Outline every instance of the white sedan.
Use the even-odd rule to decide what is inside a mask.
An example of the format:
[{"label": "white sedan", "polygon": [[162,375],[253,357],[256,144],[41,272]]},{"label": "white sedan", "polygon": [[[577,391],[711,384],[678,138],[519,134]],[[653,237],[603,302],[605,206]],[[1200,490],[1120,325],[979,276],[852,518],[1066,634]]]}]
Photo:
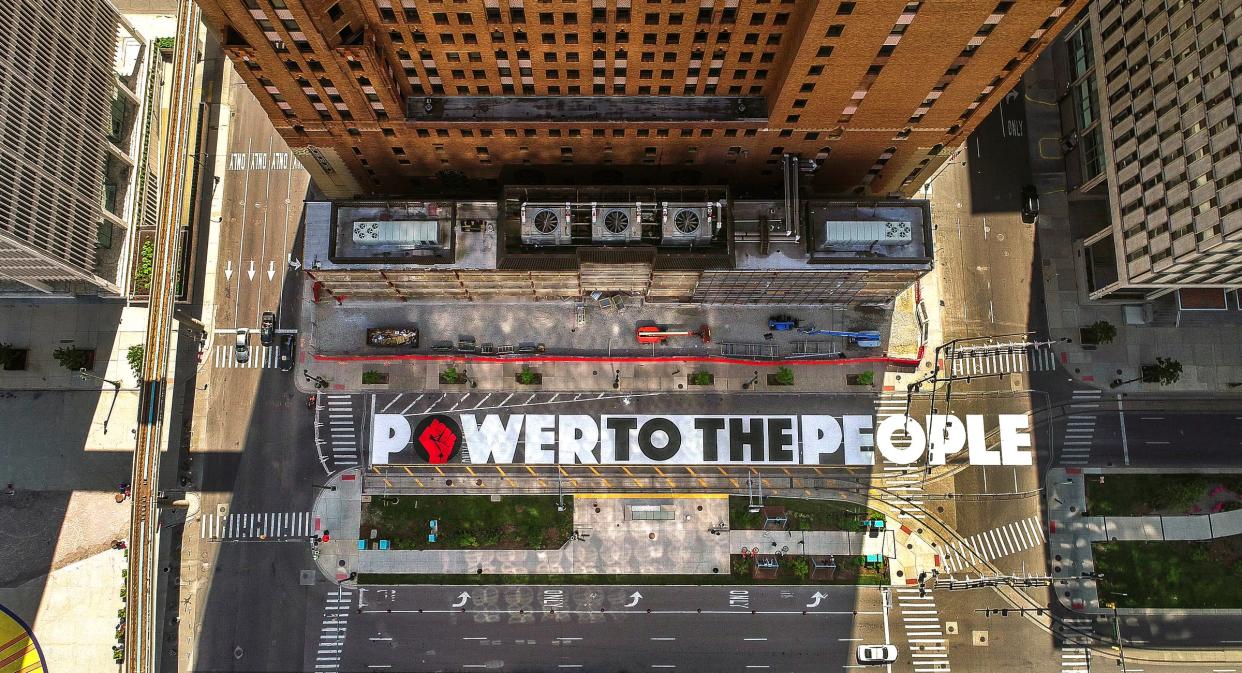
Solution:
[{"label": "white sedan", "polygon": [[897,648],[893,645],[862,645],[857,647],[857,659],[860,664],[869,665],[878,665],[894,663],[897,659],[898,655]]}]

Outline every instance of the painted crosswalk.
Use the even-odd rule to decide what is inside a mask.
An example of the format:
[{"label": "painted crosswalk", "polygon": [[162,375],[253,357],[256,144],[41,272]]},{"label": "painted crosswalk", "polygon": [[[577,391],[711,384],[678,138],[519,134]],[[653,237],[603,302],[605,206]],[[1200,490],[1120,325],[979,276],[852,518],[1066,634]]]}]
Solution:
[{"label": "painted crosswalk", "polygon": [[1089,646],[1092,640],[1092,623],[1090,619],[1079,617],[1070,617],[1062,619],[1057,627],[1059,638],[1061,666],[1062,673],[1089,673],[1091,669],[1091,658]]},{"label": "painted crosswalk", "polygon": [[217,368],[257,369],[261,368],[268,369],[278,368],[278,347],[272,346],[254,345],[250,347],[249,357],[245,363],[237,362],[233,346],[217,344],[213,348],[213,365]]},{"label": "painted crosswalk", "polygon": [[353,595],[353,591],[339,585],[336,590],[327,595],[318,642],[314,669],[315,673],[328,673],[339,670]]},{"label": "painted crosswalk", "polygon": [[973,351],[955,352],[949,359],[951,377],[965,377],[994,374],[1050,371],[1056,368],[1055,352],[1050,349],[1028,346],[1021,348],[999,348]]},{"label": "painted crosswalk", "polygon": [[276,512],[232,513],[222,516],[215,514],[205,514],[200,519],[200,537],[209,540],[274,540],[308,538],[312,533],[312,517],[310,512]]},{"label": "painted crosswalk", "polygon": [[[923,468],[917,465],[893,465],[885,463],[882,467],[884,484],[881,500],[897,510],[899,520],[921,520],[923,516],[920,509],[923,504],[922,472]],[[874,400],[875,427],[891,416],[906,414],[907,399],[905,393],[883,392]],[[898,433],[893,435],[894,445],[903,446],[908,440],[903,434]]]},{"label": "painted crosswalk", "polygon": [[357,428],[357,416],[354,405],[361,404],[364,398],[358,396],[335,394],[321,394],[317,396],[315,427],[316,435],[316,445],[321,463],[329,474],[344,469],[357,466],[361,462],[360,443]]},{"label": "painted crosswalk", "polygon": [[951,670],[943,627],[932,591],[921,592],[918,587],[901,587],[895,589],[896,607],[902,623],[907,643],[907,650],[913,663],[914,673],[949,673]]},{"label": "painted crosswalk", "polygon": [[1084,647],[1066,647],[1061,650],[1061,669],[1062,673],[1089,673],[1090,669],[1090,659],[1089,650]]},{"label": "painted crosswalk", "polygon": [[943,563],[946,572],[957,572],[969,570],[973,566],[1016,554],[1022,551],[1043,545],[1046,540],[1040,518],[1032,516],[978,533],[963,540],[955,540],[946,545]]},{"label": "painted crosswalk", "polygon": [[1065,425],[1065,433],[1060,463],[1068,466],[1084,465],[1089,462],[1102,391],[1091,389],[1073,391]]}]

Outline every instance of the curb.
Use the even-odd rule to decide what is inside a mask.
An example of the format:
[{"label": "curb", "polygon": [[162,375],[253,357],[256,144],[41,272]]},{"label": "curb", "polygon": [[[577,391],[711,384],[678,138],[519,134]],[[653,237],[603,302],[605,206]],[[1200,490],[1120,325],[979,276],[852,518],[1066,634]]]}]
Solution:
[{"label": "curb", "polygon": [[880,356],[874,357],[835,359],[775,360],[753,360],[720,356],[583,356],[568,355],[554,356],[545,355],[517,356],[491,356],[455,354],[354,355],[335,355],[311,354],[311,359],[321,362],[378,362],[401,361],[446,362],[465,362],[485,364],[524,363],[528,362],[557,363],[635,362],[652,363],[706,363],[739,365],[758,367],[800,366],[804,365],[825,366],[865,364],[885,364],[897,366],[918,367],[919,359]]}]

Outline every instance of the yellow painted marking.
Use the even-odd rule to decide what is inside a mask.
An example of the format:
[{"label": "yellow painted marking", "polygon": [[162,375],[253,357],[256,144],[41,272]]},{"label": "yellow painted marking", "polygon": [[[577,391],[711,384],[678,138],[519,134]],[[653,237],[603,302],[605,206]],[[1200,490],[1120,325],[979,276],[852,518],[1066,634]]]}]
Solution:
[{"label": "yellow painted marking", "polygon": [[470,466],[465,466],[466,471],[473,477],[477,476],[476,474]]},{"label": "yellow painted marking", "polygon": [[445,476],[445,474],[441,468],[437,466],[434,468],[440,476]]},{"label": "yellow painted marking", "polygon": [[528,465],[525,465],[526,470],[527,469],[531,476],[537,476],[536,472]]},{"label": "yellow painted marking", "polygon": [[822,468],[818,467],[813,468],[816,473],[821,475],[825,473],[824,472]]},{"label": "yellow painted marking", "polygon": [[376,466],[372,466],[371,471],[375,474],[380,474],[380,469]]},{"label": "yellow painted marking", "polygon": [[413,472],[406,466],[402,466],[408,476],[413,476]]},{"label": "yellow painted marking", "polygon": [[504,480],[507,484],[508,486],[517,488],[517,484],[507,477],[505,477]]},{"label": "yellow painted marking", "polygon": [[665,480],[671,489],[672,488],[676,488],[676,486],[675,482],[671,479],[666,477]]},{"label": "yellow painted marking", "polygon": [[578,481],[575,479],[571,478],[569,481],[571,486],[572,487],[576,489],[578,486]]},{"label": "yellow painted marking", "polygon": [[786,475],[791,476],[792,476],[792,474],[789,470],[788,468],[782,468],[782,470]]},{"label": "yellow painted marking", "polygon": [[700,478],[696,478],[700,486],[706,488],[707,486],[706,482],[704,480]]},{"label": "yellow painted marking", "polygon": [[657,466],[652,466],[652,469],[660,476],[665,476],[665,473]]},{"label": "yellow painted marking", "polygon": [[383,480],[387,488],[388,487],[392,487],[393,485],[389,479],[385,478]]},{"label": "yellow painted marking", "polygon": [[629,476],[634,476],[630,469],[626,466],[622,465],[622,470]]},{"label": "yellow painted marking", "polygon": [[740,485],[738,480],[733,478],[730,478],[729,480],[734,488],[740,488]]},{"label": "yellow painted marking", "polygon": [[559,471],[561,476],[568,476],[568,472],[564,469],[564,467],[558,464],[557,467],[558,471]]},{"label": "yellow painted marking", "polygon": [[718,469],[721,475],[728,476],[728,472],[725,470],[723,466],[718,466]]},{"label": "yellow painted marking", "polygon": [[685,468],[688,473],[689,474],[693,476],[696,475],[695,471],[689,466],[685,466]]},{"label": "yellow painted marking", "polygon": [[536,481],[541,488],[546,486],[545,482],[541,479],[537,479]]},{"label": "yellow painted marking", "polygon": [[606,488],[612,488],[612,484],[611,483],[607,478],[601,477],[601,480]]},{"label": "yellow painted marking", "polygon": [[[604,499],[647,499],[652,496],[648,494],[603,493],[580,493],[575,496],[579,498]],[[673,499],[725,499],[729,495],[722,493],[666,493],[659,496],[662,499],[666,498]]]},{"label": "yellow painted marking", "polygon": [[424,488],[425,486],[421,479],[415,478],[416,483],[420,488]]},{"label": "yellow painted marking", "polygon": [[500,476],[505,477],[506,475],[505,471],[498,465],[494,465],[495,469],[496,469]]},{"label": "yellow painted marking", "polygon": [[588,466],[592,473],[596,476],[601,476],[601,473],[593,466],[589,466],[588,464]]}]

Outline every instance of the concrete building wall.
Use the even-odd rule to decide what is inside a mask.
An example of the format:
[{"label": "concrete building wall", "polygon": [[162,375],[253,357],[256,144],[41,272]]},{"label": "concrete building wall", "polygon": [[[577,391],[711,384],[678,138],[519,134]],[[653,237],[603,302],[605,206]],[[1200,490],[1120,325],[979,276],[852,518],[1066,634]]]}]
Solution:
[{"label": "concrete building wall", "polygon": [[[779,155],[792,152],[824,164],[807,182],[819,194],[910,194],[972,130],[1051,37],[1083,6],[1086,0],[937,0],[933,1],[703,0],[693,3],[640,0],[586,0],[529,4],[515,0],[204,0],[203,14],[290,146],[321,148],[307,167],[331,197],[409,193],[427,188],[542,181],[554,184],[616,176],[659,183],[731,183],[737,191],[780,182]],[[460,95],[764,96],[766,120],[666,123],[406,122],[406,99]]]}]

